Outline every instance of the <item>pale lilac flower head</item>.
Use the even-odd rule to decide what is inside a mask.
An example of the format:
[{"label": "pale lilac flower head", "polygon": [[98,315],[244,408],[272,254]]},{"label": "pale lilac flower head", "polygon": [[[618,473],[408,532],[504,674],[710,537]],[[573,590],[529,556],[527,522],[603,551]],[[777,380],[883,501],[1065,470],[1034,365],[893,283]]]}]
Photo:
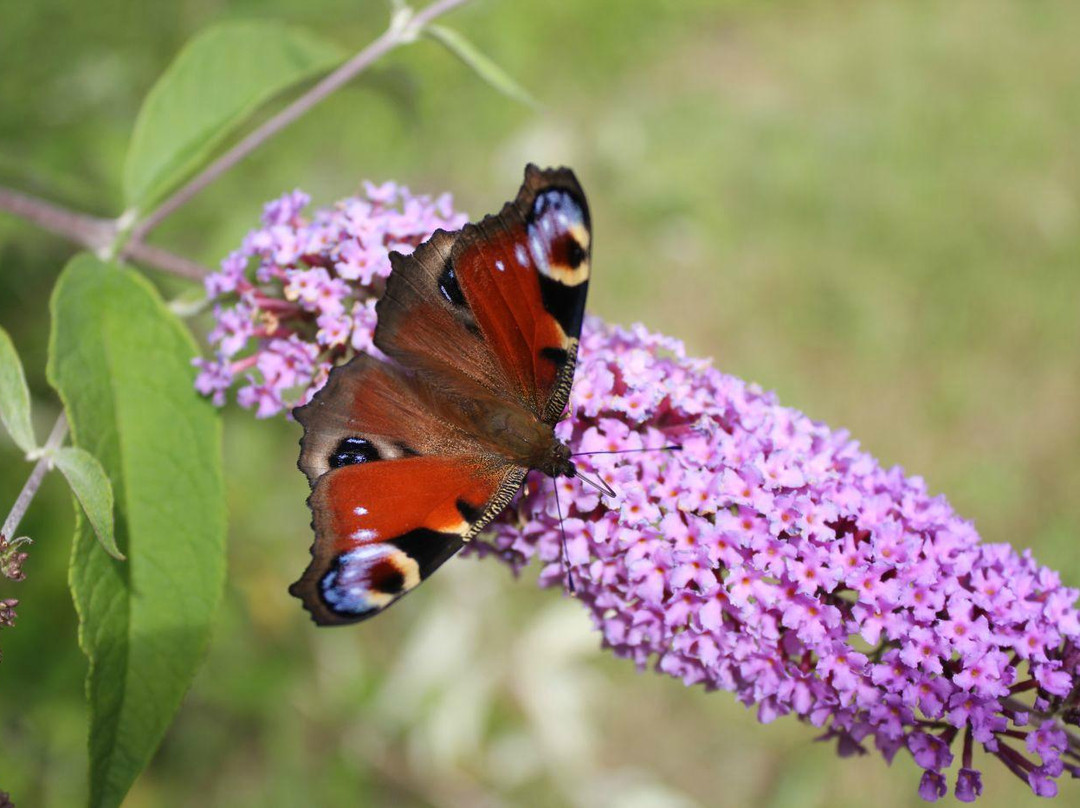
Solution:
[{"label": "pale lilac flower head", "polygon": [[[780,405],[773,395],[686,355],[682,343],[636,326],[627,330],[586,319],[569,409],[555,432],[577,455],[578,469],[601,479],[617,493],[605,498],[578,480],[531,475],[520,497],[472,547],[520,569],[536,557],[542,565],[541,585],[567,588],[589,611],[607,649],[691,685],[732,691],[766,723],[789,713],[818,728],[843,757],[875,749],[888,761],[904,749],[924,771],[917,791],[929,801],[953,792],[960,801],[974,801],[984,790],[977,763],[993,756],[1041,796],[1052,796],[1063,773],[1080,774],[1080,631],[1076,590],[1063,586],[1056,573],[1005,544],[986,544],[941,496],[930,496],[922,479],[883,467],[846,434]],[[263,223],[208,283],[209,293],[239,298],[219,310],[213,340],[222,353],[199,374],[198,389],[217,398],[238,374],[247,380],[237,399],[266,417],[307,398],[323,383],[330,364],[357,350],[373,350],[374,301],[389,270],[384,251],[415,247],[432,229],[461,225],[445,198],[433,203],[387,183],[303,221],[306,196],[291,194],[268,206]]]},{"label": "pale lilac flower head", "polygon": [[[556,432],[577,454],[578,469],[604,479],[618,494],[605,502],[592,489],[560,480],[566,559],[553,485],[539,476],[478,549],[520,568],[535,556],[543,565],[541,584],[571,588],[614,653],[692,684],[732,691],[766,723],[789,713],[823,730],[845,756],[874,747],[888,760],[904,748],[924,771],[918,791],[928,801],[947,795],[951,782],[959,800],[972,801],[983,792],[974,749],[996,757],[1041,795],[1051,795],[1062,772],[1080,772],[1080,740],[1066,725],[1076,723],[1080,660],[1077,591],[1062,586],[1057,574],[1007,545],[982,544],[972,524],[956,515],[943,497],[931,497],[922,479],[882,467],[851,438],[778,403],[774,396],[686,355],[680,343],[636,327],[626,331],[589,318],[583,334],[569,414]],[[636,452],[676,444],[682,451]]]},{"label": "pale lilac flower head", "polygon": [[331,367],[359,350],[370,350],[374,322],[374,304],[390,272],[389,251],[409,253],[437,229],[458,229],[467,221],[453,210],[449,195],[436,198],[412,195],[407,188],[390,182],[378,186],[364,182],[364,195],[349,198],[305,217],[310,198],[298,189],[264,205],[261,227],[249,233],[240,248],[223,259],[220,270],[205,279],[207,295],[214,304],[215,325],[208,337],[214,349],[214,358],[195,360],[199,370],[196,388],[222,406],[229,388],[238,383],[236,401],[264,419],[306,402],[325,381]]}]

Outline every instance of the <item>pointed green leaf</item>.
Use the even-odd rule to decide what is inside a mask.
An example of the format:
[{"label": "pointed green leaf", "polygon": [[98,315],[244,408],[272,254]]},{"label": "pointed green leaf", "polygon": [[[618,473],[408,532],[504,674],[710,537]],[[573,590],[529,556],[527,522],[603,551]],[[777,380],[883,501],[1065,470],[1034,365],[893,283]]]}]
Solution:
[{"label": "pointed green leaf", "polygon": [[212,406],[194,392],[191,360],[197,350],[190,335],[146,280],[134,272],[84,254],[73,259],[63,272],[53,292],[48,377],[62,398],[71,426],[73,443],[98,458],[114,487],[116,545],[129,559],[122,563],[109,556],[80,514],[72,552],[70,583],[80,622],[79,642],[90,661],[87,684],[90,713],[90,807],[117,807],[158,746],[205,652],[224,581],[224,504],[219,417]]},{"label": "pointed green leaf", "polygon": [[124,190],[127,208],[143,212],[207,163],[217,146],[241,127],[261,105],[288,88],[339,65],[346,55],[339,47],[304,30],[271,21],[230,22],[210,28],[188,43],[152,88],[138,115],[124,167]]},{"label": "pointed green leaf", "polygon": [[126,560],[115,542],[113,508],[114,502],[111,484],[105,471],[95,457],[85,450],[75,447],[62,447],[52,453],[53,462],[65,477],[91,525],[103,549],[111,556],[119,560]]},{"label": "pointed green leaf", "polygon": [[427,25],[423,32],[441,44],[468,66],[483,80],[499,92],[516,101],[535,108],[539,106],[530,94],[501,68],[458,32],[439,25]]},{"label": "pointed green leaf", "polygon": [[36,443],[30,418],[30,398],[23,367],[13,343],[5,330],[0,327],[0,419],[17,446],[25,452],[29,452],[35,448]]}]

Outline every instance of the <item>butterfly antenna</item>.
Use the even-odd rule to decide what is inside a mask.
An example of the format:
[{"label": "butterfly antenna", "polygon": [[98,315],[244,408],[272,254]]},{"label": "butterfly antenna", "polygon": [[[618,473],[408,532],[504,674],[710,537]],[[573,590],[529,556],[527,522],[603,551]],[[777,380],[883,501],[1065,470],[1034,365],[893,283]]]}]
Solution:
[{"label": "butterfly antenna", "polygon": [[574,476],[578,478],[584,483],[596,489],[603,495],[611,497],[616,496],[616,491],[607,483],[603,479],[598,477],[594,479],[584,474],[579,470],[575,469]]},{"label": "butterfly antenna", "polygon": [[561,533],[562,558],[567,580],[568,591],[573,595],[575,591],[572,572],[568,556],[566,532],[562,512],[557,479],[553,479],[557,509]]},{"label": "butterfly antenna", "polygon": [[[576,453],[570,456],[575,457],[610,454],[616,454],[653,451],[682,450],[682,445],[674,444],[669,446],[650,448],[643,448],[619,450],[607,450]],[[616,491],[601,478],[591,478],[575,468],[574,475],[583,482],[599,491],[603,495],[611,497],[616,496]]]},{"label": "butterfly antenna", "polygon": [[628,449],[620,450],[608,450],[576,453],[569,456],[573,457],[612,454],[632,453],[636,452],[659,451],[676,451],[684,448],[680,443],[661,447]]}]

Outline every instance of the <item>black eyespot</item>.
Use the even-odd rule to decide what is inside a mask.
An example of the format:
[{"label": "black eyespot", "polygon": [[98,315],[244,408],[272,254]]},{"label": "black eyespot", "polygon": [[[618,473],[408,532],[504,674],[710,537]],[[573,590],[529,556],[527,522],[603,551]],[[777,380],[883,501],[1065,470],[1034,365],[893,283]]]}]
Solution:
[{"label": "black eyespot", "polygon": [[586,253],[577,240],[571,237],[568,241],[566,252],[567,265],[573,269],[577,269],[586,258]]},{"label": "black eyespot", "polygon": [[457,280],[453,266],[448,258],[438,281],[438,286],[440,291],[449,302],[456,306],[466,306],[466,301]]},{"label": "black eyespot", "polygon": [[400,593],[405,585],[405,578],[403,574],[395,565],[388,563],[382,563],[375,566],[371,572],[371,581],[370,585],[372,590],[388,595],[394,595]]},{"label": "black eyespot", "polygon": [[331,468],[335,469],[347,465],[375,461],[381,459],[378,450],[371,442],[358,437],[347,437],[341,441],[337,448],[331,455],[328,462]]}]

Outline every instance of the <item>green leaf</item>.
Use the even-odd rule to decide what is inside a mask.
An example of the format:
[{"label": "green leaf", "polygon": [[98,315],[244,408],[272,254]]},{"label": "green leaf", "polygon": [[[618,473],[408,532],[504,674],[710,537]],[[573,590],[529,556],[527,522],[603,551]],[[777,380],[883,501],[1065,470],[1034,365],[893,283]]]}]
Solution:
[{"label": "green leaf", "polygon": [[301,29],[270,21],[229,22],[210,28],[188,43],[150,91],[138,115],[124,167],[124,190],[127,208],[143,212],[203,166],[223,140],[236,132],[260,106],[286,89],[336,66],[346,54],[337,46]]},{"label": "green leaf", "polygon": [[115,496],[116,544],[129,560],[122,564],[105,551],[85,518],[78,516],[69,579],[78,616],[80,644],[90,661],[86,690],[90,709],[90,808],[117,807],[159,745],[204,654],[224,583],[225,527],[220,425],[215,409],[194,392],[192,358],[197,353],[192,338],[146,280],[134,272],[84,254],[72,259],[57,282],[51,302],[52,326],[47,372],[65,405],[74,444],[96,456],[111,480]]},{"label": "green leaf", "polygon": [[499,66],[479,50],[458,32],[439,25],[427,25],[423,32],[441,44],[468,66],[483,80],[496,90],[516,101],[535,108],[540,106],[527,91]]},{"label": "green leaf", "polygon": [[93,455],[78,447],[63,447],[52,452],[52,459],[58,469],[63,473],[92,527],[103,549],[112,557],[122,561],[126,559],[115,544],[113,509],[114,502],[112,487],[105,470]]},{"label": "green leaf", "polygon": [[0,326],[0,419],[17,446],[25,452],[29,452],[35,448],[36,443],[30,418],[30,397],[22,365],[16,350],[7,332]]}]

